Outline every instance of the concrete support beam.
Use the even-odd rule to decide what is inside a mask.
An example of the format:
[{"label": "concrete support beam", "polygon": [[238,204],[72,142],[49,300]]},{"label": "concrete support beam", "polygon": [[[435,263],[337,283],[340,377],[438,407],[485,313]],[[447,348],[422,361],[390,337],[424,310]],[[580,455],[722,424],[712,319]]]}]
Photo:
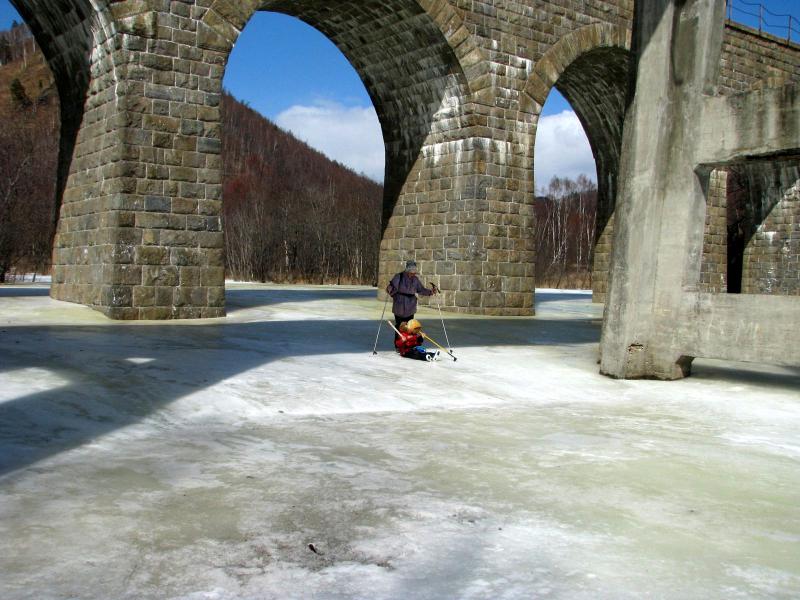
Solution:
[{"label": "concrete support beam", "polygon": [[676,343],[675,353],[684,356],[699,357],[790,366],[800,365],[800,346],[793,332],[800,330],[800,302],[797,297],[738,294],[712,294],[687,292],[682,295],[675,335]]},{"label": "concrete support beam", "polygon": [[638,3],[634,33],[638,64],[636,92],[625,126],[621,175],[622,188],[617,200],[615,251],[612,267],[610,295],[603,329],[601,372],[614,377],[674,379],[688,375],[692,359],[698,356],[798,364],[798,344],[786,351],[779,321],[790,328],[798,326],[800,310],[795,299],[735,298],[698,293],[710,167],[725,160],[744,160],[749,154],[794,154],[800,146],[800,133],[795,92],[790,88],[727,98],[715,98],[722,41],[722,4],[712,0],[653,0]]}]

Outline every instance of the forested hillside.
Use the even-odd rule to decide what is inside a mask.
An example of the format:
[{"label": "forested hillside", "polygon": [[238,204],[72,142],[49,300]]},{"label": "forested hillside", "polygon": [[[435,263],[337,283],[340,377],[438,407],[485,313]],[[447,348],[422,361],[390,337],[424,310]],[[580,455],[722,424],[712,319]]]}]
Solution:
[{"label": "forested hillside", "polygon": [[226,93],[223,103],[223,153],[224,209],[228,274],[239,279],[262,281],[307,281],[321,283],[375,283],[381,228],[382,186],[325,157],[282,130]]}]

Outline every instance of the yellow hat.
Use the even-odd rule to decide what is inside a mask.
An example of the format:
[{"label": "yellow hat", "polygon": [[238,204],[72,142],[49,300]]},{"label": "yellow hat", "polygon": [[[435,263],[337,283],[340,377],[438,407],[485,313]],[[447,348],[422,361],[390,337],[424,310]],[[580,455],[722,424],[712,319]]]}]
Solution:
[{"label": "yellow hat", "polygon": [[412,332],[421,329],[422,325],[418,320],[414,319],[411,319],[407,324],[407,330]]}]

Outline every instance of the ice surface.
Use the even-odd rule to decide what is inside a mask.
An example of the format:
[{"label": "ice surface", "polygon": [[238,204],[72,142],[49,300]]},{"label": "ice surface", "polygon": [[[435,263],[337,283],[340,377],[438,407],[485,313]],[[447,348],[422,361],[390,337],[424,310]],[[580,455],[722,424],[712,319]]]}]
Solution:
[{"label": "ice surface", "polygon": [[[693,377],[677,382],[616,381],[598,375],[597,358],[601,312],[586,293],[539,290],[536,318],[496,318],[444,315],[459,362],[417,363],[393,355],[389,331],[383,327],[378,356],[371,355],[381,308],[373,289],[229,284],[229,317],[205,322],[114,323],[88,308],[51,301],[44,286],[0,286],[0,599],[171,598],[185,600],[292,598],[525,598],[800,598],[800,370],[696,360]],[[444,338],[437,312],[423,309],[418,316],[435,339]]]}]

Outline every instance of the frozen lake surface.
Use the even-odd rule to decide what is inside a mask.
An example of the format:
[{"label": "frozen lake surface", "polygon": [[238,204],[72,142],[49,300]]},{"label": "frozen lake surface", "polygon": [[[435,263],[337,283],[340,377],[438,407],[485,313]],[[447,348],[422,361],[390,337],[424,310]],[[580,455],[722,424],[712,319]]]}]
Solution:
[{"label": "frozen lake surface", "polygon": [[[46,286],[0,286],[0,598],[7,600],[168,598],[186,600],[272,599],[455,599],[800,598],[800,370],[696,360],[692,378],[676,382],[616,381],[597,374],[601,311],[586,293],[539,291],[536,318],[496,318],[444,315],[459,362],[418,363],[396,357],[384,325],[377,357],[371,355],[381,308],[373,289],[230,284],[227,318],[201,322],[116,323],[87,308],[50,300]],[[436,340],[444,338],[437,312],[423,309],[418,315]]]}]

